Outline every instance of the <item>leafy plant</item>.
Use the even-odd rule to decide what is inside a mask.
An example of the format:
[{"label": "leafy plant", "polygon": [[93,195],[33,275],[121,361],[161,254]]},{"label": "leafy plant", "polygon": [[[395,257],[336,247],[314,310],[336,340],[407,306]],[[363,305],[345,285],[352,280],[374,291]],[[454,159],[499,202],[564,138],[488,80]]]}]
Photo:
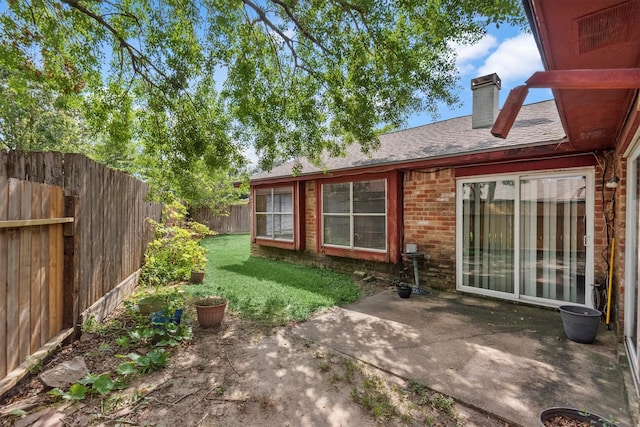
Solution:
[{"label": "leafy plant", "polygon": [[193,222],[182,223],[184,222],[168,221],[163,224],[150,219],[149,221],[155,232],[155,239],[149,244],[145,253],[145,263],[141,271],[140,282],[145,285],[158,286],[177,281],[187,280],[192,270],[204,271],[207,261],[207,250],[199,244],[199,239],[205,236],[214,234],[206,226]]},{"label": "leafy plant", "polygon": [[156,348],[151,350],[145,355],[140,355],[136,353],[130,353],[126,356],[118,355],[115,357],[128,358],[132,361],[121,363],[117,369],[118,374],[127,376],[136,373],[147,373],[161,368],[166,366],[169,353],[165,350],[161,348]]},{"label": "leafy plant", "polygon": [[208,296],[210,297],[206,297],[200,298],[194,301],[194,305],[197,306],[215,306],[223,304],[228,301],[224,298],[219,296]]},{"label": "leafy plant", "polygon": [[71,385],[67,393],[59,388],[55,388],[47,393],[53,396],[58,397],[67,400],[83,400],[89,390],[86,386],[79,383],[74,383],[76,384]]},{"label": "leafy plant", "polygon": [[67,400],[83,400],[89,394],[94,394],[96,393],[103,396],[109,394],[115,389],[119,389],[124,387],[124,382],[119,379],[112,380],[108,373],[97,375],[89,373],[83,378],[75,384],[71,385],[68,391],[61,390],[60,388],[55,388],[48,392],[50,395]]}]

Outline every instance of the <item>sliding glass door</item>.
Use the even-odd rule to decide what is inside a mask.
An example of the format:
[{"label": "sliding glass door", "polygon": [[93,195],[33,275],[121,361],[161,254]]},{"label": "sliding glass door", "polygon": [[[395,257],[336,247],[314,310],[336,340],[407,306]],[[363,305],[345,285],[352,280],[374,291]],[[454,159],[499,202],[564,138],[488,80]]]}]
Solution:
[{"label": "sliding glass door", "polygon": [[627,184],[627,202],[626,255],[625,264],[626,268],[625,275],[625,309],[624,328],[625,342],[632,370],[636,384],[640,384],[638,344],[638,340],[640,329],[640,295],[638,289],[638,284],[640,280],[640,148],[637,148],[632,156],[628,161]]},{"label": "sliding glass door", "polygon": [[513,299],[530,299],[548,305],[557,305],[562,302],[590,305],[591,299],[585,297],[585,283],[592,283],[592,260],[591,240],[593,201],[589,196],[593,180],[590,171],[578,174],[526,175],[507,176],[496,179],[466,179],[458,182],[458,287],[463,290]]}]

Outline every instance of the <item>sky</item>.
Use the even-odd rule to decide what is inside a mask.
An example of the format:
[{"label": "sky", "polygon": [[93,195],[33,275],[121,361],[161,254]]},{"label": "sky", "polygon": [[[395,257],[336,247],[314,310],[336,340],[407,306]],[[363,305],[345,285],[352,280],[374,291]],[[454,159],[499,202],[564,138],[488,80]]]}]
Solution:
[{"label": "sky", "polygon": [[[474,45],[456,46],[457,56],[457,66],[460,78],[458,95],[462,103],[462,107],[453,109],[443,104],[439,110],[439,121],[471,114],[472,104],[471,79],[496,72],[502,81],[502,88],[499,93],[499,108],[501,108],[510,90],[514,87],[522,84],[535,72],[544,70],[540,56],[532,34],[510,26],[502,26],[498,28],[488,28],[488,35]],[[551,91],[546,89],[531,89],[526,99],[525,104],[552,99]],[[421,113],[411,117],[408,122],[408,128],[431,123],[435,121],[429,114]]]},{"label": "sky", "polygon": [[[421,113],[411,116],[408,121],[406,128],[410,128],[471,114],[472,104],[471,79],[493,73],[497,73],[502,83],[499,95],[499,109],[503,105],[510,90],[516,86],[522,85],[534,72],[544,70],[538,49],[532,34],[511,26],[503,25],[499,28],[489,28],[486,36],[474,45],[456,46],[457,56],[457,66],[460,78],[458,95],[462,104],[459,108],[452,109],[444,104],[438,110],[439,117],[435,120],[429,113]],[[552,99],[552,92],[547,89],[530,89],[525,104]],[[257,156],[252,147],[245,154],[253,164],[257,163]]]}]

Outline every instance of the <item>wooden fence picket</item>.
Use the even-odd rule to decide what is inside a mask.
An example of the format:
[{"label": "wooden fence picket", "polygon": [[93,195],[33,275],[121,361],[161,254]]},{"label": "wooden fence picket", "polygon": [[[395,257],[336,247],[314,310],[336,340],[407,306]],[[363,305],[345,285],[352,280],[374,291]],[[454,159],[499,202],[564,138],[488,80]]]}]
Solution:
[{"label": "wooden fence picket", "polygon": [[79,320],[80,314],[121,283],[131,278],[141,266],[146,245],[152,237],[147,222],[148,217],[160,221],[162,205],[147,200],[148,186],[132,177],[110,169],[78,154],[5,152],[0,150],[0,394],[5,393],[7,385],[4,379],[33,353],[51,345],[51,340],[60,335],[63,328],[74,327]]}]

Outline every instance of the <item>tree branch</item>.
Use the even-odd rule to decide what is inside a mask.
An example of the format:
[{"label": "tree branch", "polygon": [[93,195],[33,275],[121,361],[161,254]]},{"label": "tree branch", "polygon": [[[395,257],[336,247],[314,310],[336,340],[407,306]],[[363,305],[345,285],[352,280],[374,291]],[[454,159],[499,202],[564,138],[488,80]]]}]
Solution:
[{"label": "tree branch", "polygon": [[310,33],[308,29],[296,18],[291,9],[288,5],[280,0],[271,0],[273,3],[278,5],[283,8],[283,9],[287,15],[296,26],[302,33],[308,39],[325,53],[326,55],[335,56],[332,52],[323,45],[314,35]]},{"label": "tree branch", "polygon": [[142,77],[147,83],[156,88],[159,87],[148,74],[144,71],[142,67],[148,67],[161,76],[165,81],[169,81],[168,76],[160,69],[150,61],[137,49],[132,45],[102,16],[97,14],[80,4],[79,0],[60,0],[65,4],[91,18],[112,34],[117,41],[120,47],[129,54],[134,72]]}]

